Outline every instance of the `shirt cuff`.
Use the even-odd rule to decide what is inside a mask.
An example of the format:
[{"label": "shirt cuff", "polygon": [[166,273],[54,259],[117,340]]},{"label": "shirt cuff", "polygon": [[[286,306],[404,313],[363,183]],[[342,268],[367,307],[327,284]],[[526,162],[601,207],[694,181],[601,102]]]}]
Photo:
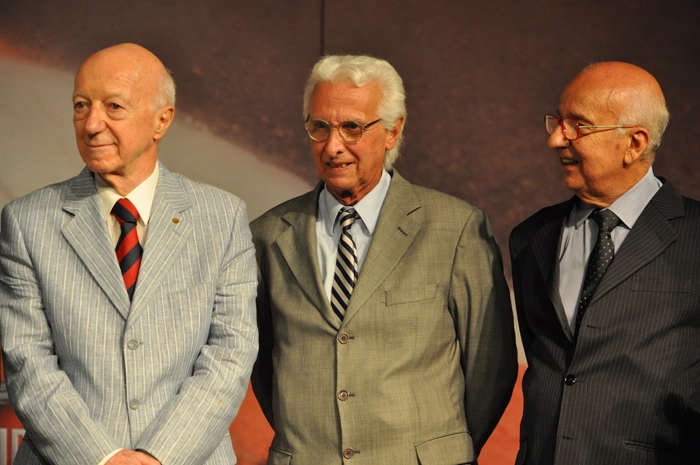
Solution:
[{"label": "shirt cuff", "polygon": [[123,448],[118,448],[120,449],[117,449],[112,452],[104,458],[96,465],[104,465],[115,455],[119,452],[123,450]]}]

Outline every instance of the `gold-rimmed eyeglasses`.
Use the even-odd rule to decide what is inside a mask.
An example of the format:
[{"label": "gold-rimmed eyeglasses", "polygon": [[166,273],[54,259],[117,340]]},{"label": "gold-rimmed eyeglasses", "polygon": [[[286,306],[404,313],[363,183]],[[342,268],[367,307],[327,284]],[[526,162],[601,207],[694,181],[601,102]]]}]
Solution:
[{"label": "gold-rimmed eyeglasses", "polygon": [[544,116],[545,129],[549,135],[553,134],[559,125],[561,127],[563,135],[567,140],[572,141],[577,139],[581,136],[586,135],[590,133],[580,134],[578,129],[608,129],[631,128],[636,126],[622,125],[582,125],[577,120],[570,118],[565,118],[563,119],[555,115],[549,114]]},{"label": "gold-rimmed eyeglasses", "polygon": [[332,125],[324,120],[308,118],[305,124],[306,131],[312,140],[320,142],[326,141],[330,136],[331,129],[337,129],[341,137],[346,143],[353,143],[359,141],[362,137],[365,130],[381,120],[381,118],[364,125],[353,121],[348,121],[342,122],[336,125]]}]

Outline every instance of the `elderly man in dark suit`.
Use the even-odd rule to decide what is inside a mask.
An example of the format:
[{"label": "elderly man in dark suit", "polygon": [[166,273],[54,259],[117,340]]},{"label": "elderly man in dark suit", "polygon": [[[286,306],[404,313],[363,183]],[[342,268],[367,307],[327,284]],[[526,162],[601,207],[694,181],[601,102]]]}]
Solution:
[{"label": "elderly man in dark suit", "polygon": [[458,199],[408,183],[393,168],[406,115],[402,80],[388,62],[370,57],[332,56],[322,59],[313,70],[306,89],[304,111],[312,151],[321,181],[315,190],[274,208],[251,224],[260,272],[258,303],[261,351],[254,370],[254,390],[276,433],[267,464],[310,464],[339,465],[353,459],[353,463],[391,465],[437,465],[471,463],[495,426],[510,397],[517,370],[512,314],[499,251],[485,213]]},{"label": "elderly man in dark suit", "polygon": [[559,464],[575,465],[604,464],[625,465],[697,463],[688,451],[697,440],[697,402],[700,367],[700,203],[680,195],[667,180],[653,176],[652,163],[669,118],[660,86],[647,71],[627,63],[609,62],[588,66],[568,85],[561,96],[558,114],[544,117],[550,146],[556,150],[567,187],[576,194],[571,200],[541,210],[513,230],[510,243],[515,297],[523,342],[529,365],[523,383],[525,403],[518,464],[544,465]]}]

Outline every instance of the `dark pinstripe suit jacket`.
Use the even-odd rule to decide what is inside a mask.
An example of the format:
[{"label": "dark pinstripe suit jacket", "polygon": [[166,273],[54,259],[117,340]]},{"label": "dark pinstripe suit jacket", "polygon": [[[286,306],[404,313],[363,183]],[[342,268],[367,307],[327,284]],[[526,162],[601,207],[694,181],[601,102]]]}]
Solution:
[{"label": "dark pinstripe suit jacket", "polygon": [[700,375],[700,202],[681,196],[667,181],[646,207],[620,248],[589,306],[576,345],[573,340],[559,295],[557,257],[563,222],[571,209],[574,199],[539,211],[513,230],[510,240],[514,289],[520,328],[529,366],[523,381],[525,403],[521,429],[521,445],[517,463],[534,465],[567,464],[653,465],[698,463],[687,450],[699,441],[697,412]]}]

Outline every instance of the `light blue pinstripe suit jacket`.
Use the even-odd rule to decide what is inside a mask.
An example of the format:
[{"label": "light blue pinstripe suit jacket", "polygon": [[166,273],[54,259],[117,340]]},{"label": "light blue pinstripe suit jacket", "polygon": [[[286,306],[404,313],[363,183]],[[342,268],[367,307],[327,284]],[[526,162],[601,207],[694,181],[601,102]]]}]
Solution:
[{"label": "light blue pinstripe suit jacket", "polygon": [[161,165],[144,254],[133,302],[129,302],[100,207],[92,173],[85,169],[73,179],[38,190],[5,206],[0,231],[0,326],[11,402],[27,432],[14,464],[96,464],[117,447],[146,450],[166,465],[235,464],[228,428],[246,393],[248,379],[258,349],[255,317],[256,267],[244,202],[230,194],[172,173]]}]

